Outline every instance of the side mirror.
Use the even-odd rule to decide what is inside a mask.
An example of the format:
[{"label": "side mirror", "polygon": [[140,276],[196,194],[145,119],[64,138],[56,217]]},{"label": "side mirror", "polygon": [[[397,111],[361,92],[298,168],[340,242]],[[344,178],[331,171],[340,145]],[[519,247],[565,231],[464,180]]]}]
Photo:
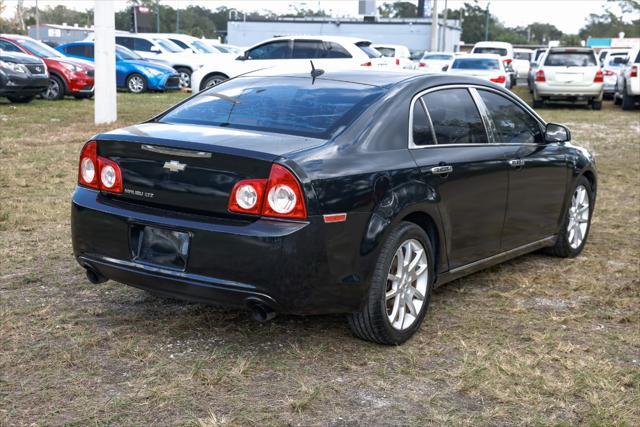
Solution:
[{"label": "side mirror", "polygon": [[161,51],[157,46],[153,46],[150,48],[150,52],[157,54],[161,53]]},{"label": "side mirror", "polygon": [[569,129],[565,126],[560,124],[552,123],[547,123],[545,131],[545,142],[550,143],[560,143],[569,142],[571,139],[571,134]]},{"label": "side mirror", "polygon": [[449,66],[447,65],[446,65],[442,67],[442,71],[445,72],[448,70]]},{"label": "side mirror", "polygon": [[244,53],[240,55],[236,58],[234,59],[241,61],[247,60],[248,58],[247,54],[245,53]]}]

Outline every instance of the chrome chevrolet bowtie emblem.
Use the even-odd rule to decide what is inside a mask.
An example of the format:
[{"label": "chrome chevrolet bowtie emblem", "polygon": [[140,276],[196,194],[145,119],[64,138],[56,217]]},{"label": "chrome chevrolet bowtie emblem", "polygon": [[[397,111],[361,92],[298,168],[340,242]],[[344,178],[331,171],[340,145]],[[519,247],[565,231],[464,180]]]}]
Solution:
[{"label": "chrome chevrolet bowtie emblem", "polygon": [[165,162],[163,168],[167,169],[172,172],[177,172],[182,171],[186,168],[186,164],[184,164],[174,160],[167,162]]}]

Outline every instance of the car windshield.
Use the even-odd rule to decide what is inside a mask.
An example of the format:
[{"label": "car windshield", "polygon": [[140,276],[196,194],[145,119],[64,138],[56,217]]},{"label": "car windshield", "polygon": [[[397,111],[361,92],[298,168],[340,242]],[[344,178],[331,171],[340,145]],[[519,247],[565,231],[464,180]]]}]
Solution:
[{"label": "car windshield", "polygon": [[159,121],[165,123],[204,125],[263,131],[321,138],[329,138],[342,130],[364,110],[384,93],[384,89],[379,87],[318,79],[314,81],[309,77],[242,77],[227,81],[200,93],[162,116]]},{"label": "car windshield", "polygon": [[35,40],[25,39],[18,39],[17,42],[22,46],[33,54],[39,57],[44,58],[61,58],[65,57],[61,53],[50,47],[40,42]]},{"label": "car windshield", "polygon": [[596,66],[596,60],[593,52],[581,52],[561,51],[559,52],[550,52],[547,56],[545,62],[545,66],[581,67],[592,66]]},{"label": "car windshield", "polygon": [[161,39],[155,39],[153,40],[161,46],[161,47],[169,52],[174,53],[182,52],[184,50],[179,47],[179,46],[172,42],[167,40]]},{"label": "car windshield", "polygon": [[500,70],[500,65],[498,59],[485,58],[459,58],[454,61],[452,65],[452,69],[463,69],[486,70]]},{"label": "car windshield", "polygon": [[478,47],[474,48],[472,53],[496,54],[502,56],[506,56],[508,53],[507,49],[503,48],[493,47]]},{"label": "car windshield", "polygon": [[207,44],[202,42],[203,41],[195,40],[191,42],[191,46],[201,53],[217,53],[217,51],[215,50]]},{"label": "car windshield", "polygon": [[444,61],[450,60],[452,59],[452,55],[440,54],[428,54],[423,57],[423,59],[428,60],[446,60]]},{"label": "car windshield", "polygon": [[379,52],[380,52],[382,56],[387,57],[394,57],[395,55],[395,50],[394,48],[386,47],[376,47],[375,49]]},{"label": "car windshield", "polygon": [[531,61],[531,53],[529,52],[514,52],[514,59],[521,60]]},{"label": "car windshield", "polygon": [[116,45],[116,53],[119,58],[123,60],[144,60],[141,56],[130,50],[129,49],[119,45]]},{"label": "car windshield", "polygon": [[362,51],[366,53],[369,58],[379,58],[383,56],[379,51],[373,48],[369,42],[359,42],[355,44],[362,50]]}]

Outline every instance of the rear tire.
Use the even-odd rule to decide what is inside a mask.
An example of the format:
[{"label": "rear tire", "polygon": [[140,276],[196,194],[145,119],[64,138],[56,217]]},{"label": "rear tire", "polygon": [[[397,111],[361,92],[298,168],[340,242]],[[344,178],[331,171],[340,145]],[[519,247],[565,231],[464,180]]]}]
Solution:
[{"label": "rear tire", "polygon": [[620,105],[622,104],[622,98],[616,93],[613,98],[614,104],[619,106]]},{"label": "rear tire", "polygon": [[[564,258],[572,258],[577,256],[582,252],[587,240],[591,222],[594,205],[594,197],[593,190],[589,181],[582,175],[578,180],[571,199],[570,205],[568,209],[555,245],[546,251],[551,255]],[[577,231],[577,227],[581,227],[581,224],[586,224],[586,228],[582,227],[580,233],[582,237],[579,242],[573,240]],[[586,192],[584,200],[580,202],[581,187]],[[581,212],[581,205],[584,210],[584,201],[588,203],[586,210]],[[585,214],[588,215],[585,219]]]},{"label": "rear tire", "polygon": [[10,102],[15,103],[29,103],[33,100],[35,96],[31,96],[13,95],[8,95],[7,98]]},{"label": "rear tire", "polygon": [[382,247],[374,272],[365,304],[360,310],[348,316],[349,325],[355,336],[361,339],[387,345],[399,345],[409,339],[419,328],[425,316],[428,307],[434,276],[434,258],[430,240],[423,229],[410,222],[402,222],[392,231]]},{"label": "rear tire", "polygon": [[539,108],[543,108],[544,106],[544,101],[540,99],[538,100],[534,99],[533,102],[533,108],[535,109]]},{"label": "rear tire", "polygon": [[623,94],[621,103],[622,105],[622,109],[625,110],[633,110],[634,108],[634,98],[625,91]]},{"label": "rear tire", "polygon": [[601,110],[602,106],[602,101],[600,100],[601,101],[596,100],[592,100],[591,105],[592,109],[595,110]]}]

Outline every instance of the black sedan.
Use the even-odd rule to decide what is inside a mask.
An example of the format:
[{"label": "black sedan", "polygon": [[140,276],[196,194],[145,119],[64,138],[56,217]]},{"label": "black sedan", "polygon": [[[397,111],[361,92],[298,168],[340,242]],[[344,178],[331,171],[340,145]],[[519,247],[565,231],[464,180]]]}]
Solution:
[{"label": "black sedan", "polygon": [[525,253],[543,249],[562,258],[578,256],[586,242],[596,194],[596,170],[590,152],[570,144],[570,131],[562,125],[547,123],[515,95],[491,83],[472,78],[392,72],[315,72],[309,74],[271,75],[261,71],[233,79],[191,97],[147,122],[95,136],[84,146],[80,158],[78,182],[72,201],[72,231],[75,256],[94,284],[111,279],[166,297],[247,307],[259,321],[268,319],[278,312],[300,314],[347,313],[352,330],[358,337],[384,344],[400,344],[409,338],[422,323],[433,287]]}]

